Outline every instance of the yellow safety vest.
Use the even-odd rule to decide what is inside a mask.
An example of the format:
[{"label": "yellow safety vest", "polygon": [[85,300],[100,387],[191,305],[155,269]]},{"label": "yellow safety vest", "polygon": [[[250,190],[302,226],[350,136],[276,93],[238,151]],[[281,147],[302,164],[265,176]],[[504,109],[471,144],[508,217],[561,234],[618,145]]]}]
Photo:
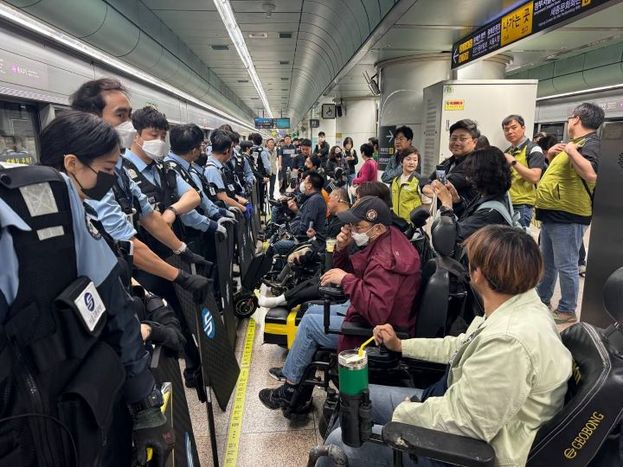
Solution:
[{"label": "yellow safety vest", "polygon": [[392,205],[395,214],[410,223],[410,215],[411,211],[421,205],[422,202],[419,190],[419,180],[413,173],[409,178],[407,182],[401,184],[401,176],[396,177],[392,182],[391,188],[392,192]]},{"label": "yellow safety vest", "polygon": [[[509,192],[513,205],[525,205],[534,206],[536,201],[536,185],[524,179],[516,170],[512,169],[512,184]],[[536,145],[529,140],[527,140],[520,149],[516,149],[512,154],[519,163],[527,167],[528,167],[528,154]],[[508,148],[505,152],[510,153],[511,148]]]},{"label": "yellow safety vest", "polygon": [[[562,151],[553,159],[541,180],[538,186],[536,196],[536,208],[546,210],[561,211],[589,218],[592,214],[592,195],[594,191],[595,183],[584,181],[576,172],[566,152]],[[579,150],[586,142],[586,137],[575,141]]]}]

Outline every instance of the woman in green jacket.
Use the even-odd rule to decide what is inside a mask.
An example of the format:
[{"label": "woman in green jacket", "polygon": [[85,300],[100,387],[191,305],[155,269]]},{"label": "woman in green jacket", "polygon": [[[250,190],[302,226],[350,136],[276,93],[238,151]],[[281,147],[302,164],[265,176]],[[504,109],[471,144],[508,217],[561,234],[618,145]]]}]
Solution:
[{"label": "woman in green jacket", "polygon": [[391,185],[393,211],[396,215],[410,222],[410,212],[422,204],[422,199],[416,170],[418,166],[420,157],[419,151],[415,148],[411,146],[404,150],[405,155],[402,165],[402,174],[394,178]]}]

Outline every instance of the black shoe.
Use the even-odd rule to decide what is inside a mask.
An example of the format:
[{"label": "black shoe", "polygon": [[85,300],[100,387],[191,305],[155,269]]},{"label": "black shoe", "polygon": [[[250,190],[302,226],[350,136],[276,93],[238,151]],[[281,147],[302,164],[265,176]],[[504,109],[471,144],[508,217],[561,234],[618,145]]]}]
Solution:
[{"label": "black shoe", "polygon": [[286,379],[283,373],[283,368],[281,367],[274,367],[269,369],[269,375],[273,378],[278,381],[285,381]]},{"label": "black shoe", "polygon": [[184,373],[185,386],[190,389],[198,387],[197,386],[197,381],[200,376],[199,372],[202,370],[198,369],[194,369],[190,370],[185,368]]},{"label": "black shoe", "polygon": [[295,391],[295,387],[287,383],[275,389],[264,389],[259,392],[260,401],[268,408],[272,410],[289,407],[293,395]]}]

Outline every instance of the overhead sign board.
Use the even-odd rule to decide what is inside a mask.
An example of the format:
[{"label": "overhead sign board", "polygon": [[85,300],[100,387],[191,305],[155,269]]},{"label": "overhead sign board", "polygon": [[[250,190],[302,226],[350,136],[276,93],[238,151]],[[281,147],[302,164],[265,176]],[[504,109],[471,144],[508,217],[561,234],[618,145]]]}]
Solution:
[{"label": "overhead sign board", "polygon": [[271,118],[257,117],[255,119],[255,128],[258,129],[272,129],[273,127],[273,119]]},{"label": "overhead sign board", "polygon": [[453,44],[452,53],[452,68],[456,68],[493,52],[517,41],[561,23],[603,4],[611,0],[530,0],[513,9],[513,10],[494,20]]},{"label": "overhead sign board", "polygon": [[289,129],[290,127],[290,118],[277,118],[273,119],[274,124],[274,128],[279,129]]}]

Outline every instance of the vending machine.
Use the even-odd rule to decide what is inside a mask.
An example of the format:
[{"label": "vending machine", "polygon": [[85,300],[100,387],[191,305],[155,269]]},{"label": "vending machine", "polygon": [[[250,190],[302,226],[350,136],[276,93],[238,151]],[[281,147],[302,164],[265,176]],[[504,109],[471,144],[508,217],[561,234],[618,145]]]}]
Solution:
[{"label": "vending machine", "polygon": [[503,134],[501,123],[506,116],[513,114],[521,115],[525,121],[526,135],[531,138],[534,125],[538,80],[448,80],[439,82],[424,89],[423,100],[425,116],[419,137],[415,142],[423,156],[421,172],[430,175],[438,163],[451,155],[449,148],[449,128],[456,121],[467,118],[476,121],[481,133],[487,137],[491,145],[497,146],[504,150],[508,145]]}]

